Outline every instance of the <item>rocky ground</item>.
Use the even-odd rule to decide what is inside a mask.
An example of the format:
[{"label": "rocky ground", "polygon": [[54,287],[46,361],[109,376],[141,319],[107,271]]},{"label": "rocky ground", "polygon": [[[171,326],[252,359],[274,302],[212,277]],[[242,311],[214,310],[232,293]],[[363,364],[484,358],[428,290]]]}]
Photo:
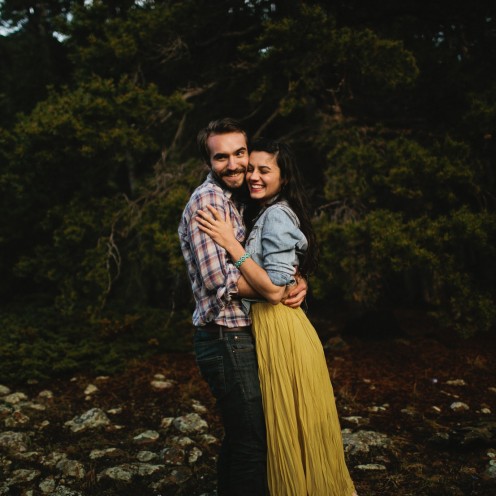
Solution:
[{"label": "rocky ground", "polygon": [[[215,487],[215,461],[222,432],[212,398],[199,376],[191,354],[168,354],[143,362],[131,363],[125,372],[112,377],[95,377],[91,372],[46,384],[33,383],[14,388],[8,384],[0,385],[0,495],[116,496],[213,495]],[[316,326],[323,338],[342,423],[344,443],[349,467],[360,495],[496,496],[496,337],[486,336],[464,340],[442,332],[415,332],[393,339],[367,340],[330,334]]]}]

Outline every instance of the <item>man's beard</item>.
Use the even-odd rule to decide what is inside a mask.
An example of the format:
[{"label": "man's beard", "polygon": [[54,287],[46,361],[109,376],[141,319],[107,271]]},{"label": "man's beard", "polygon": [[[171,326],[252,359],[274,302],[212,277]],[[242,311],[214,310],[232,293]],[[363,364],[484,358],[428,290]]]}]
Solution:
[{"label": "man's beard", "polygon": [[[243,168],[239,168],[233,171],[227,171],[223,172],[220,174],[218,174],[213,171],[212,172],[219,182],[224,185],[227,189],[234,192],[239,190],[245,183],[244,176],[247,170]],[[234,187],[235,188],[232,187],[223,180],[224,177],[235,176],[239,174],[243,174],[243,180],[240,186]]]}]

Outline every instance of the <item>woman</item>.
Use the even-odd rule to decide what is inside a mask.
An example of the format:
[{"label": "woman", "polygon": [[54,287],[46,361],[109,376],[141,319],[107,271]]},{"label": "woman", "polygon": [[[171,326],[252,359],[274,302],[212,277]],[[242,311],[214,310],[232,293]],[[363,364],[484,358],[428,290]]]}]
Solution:
[{"label": "woman", "polygon": [[273,496],[351,496],[356,494],[345,463],[341,432],[331,383],[321,343],[315,330],[301,309],[289,308],[281,304],[287,286],[293,284],[297,265],[304,276],[315,268],[316,256],[315,238],[308,215],[300,179],[293,155],[286,144],[269,141],[258,141],[252,145],[246,178],[251,198],[261,207],[244,247],[235,239],[230,221],[224,221],[213,207],[209,207],[210,212],[199,211],[197,219],[202,230],[227,251],[246,280],[268,302],[251,302],[251,310],[267,429],[269,490]]}]

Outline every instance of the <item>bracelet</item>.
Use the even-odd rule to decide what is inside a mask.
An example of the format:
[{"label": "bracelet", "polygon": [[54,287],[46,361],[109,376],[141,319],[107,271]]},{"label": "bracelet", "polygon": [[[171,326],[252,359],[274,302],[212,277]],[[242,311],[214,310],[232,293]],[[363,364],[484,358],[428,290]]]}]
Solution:
[{"label": "bracelet", "polygon": [[251,255],[247,252],[245,252],[238,261],[237,261],[233,264],[239,269],[241,265],[245,262],[245,260],[251,257]]}]

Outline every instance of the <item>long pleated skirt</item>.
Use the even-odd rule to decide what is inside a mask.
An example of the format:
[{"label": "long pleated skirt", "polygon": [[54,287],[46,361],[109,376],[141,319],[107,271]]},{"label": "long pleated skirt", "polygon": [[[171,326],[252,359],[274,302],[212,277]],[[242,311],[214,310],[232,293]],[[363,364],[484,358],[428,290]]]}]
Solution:
[{"label": "long pleated skirt", "polygon": [[282,304],[254,303],[251,310],[258,359],[259,371],[267,430],[268,454],[268,482],[271,496],[351,496],[355,490],[345,462],[342,438],[333,391],[322,345],[314,328],[302,310],[290,308]]}]

